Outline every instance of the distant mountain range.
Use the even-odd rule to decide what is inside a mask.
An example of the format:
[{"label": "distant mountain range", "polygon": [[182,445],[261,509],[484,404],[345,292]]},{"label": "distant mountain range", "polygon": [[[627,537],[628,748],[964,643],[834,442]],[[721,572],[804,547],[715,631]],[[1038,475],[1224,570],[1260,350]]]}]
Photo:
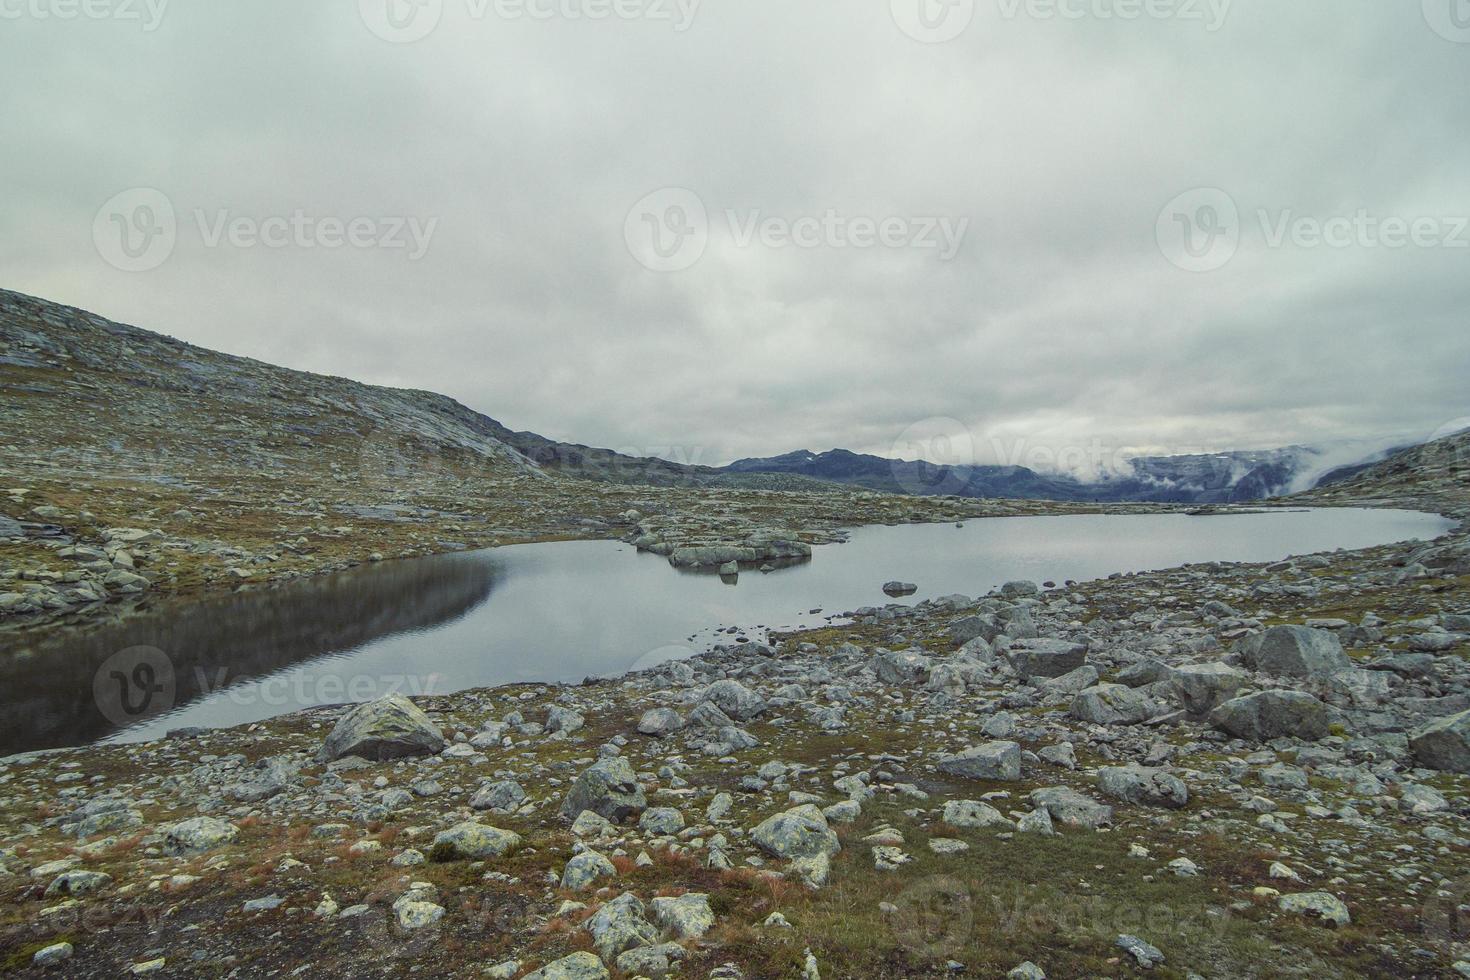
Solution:
[{"label": "distant mountain range", "polygon": [[880,491],[923,495],[942,494],[970,497],[1041,499],[1111,502],[1130,501],[1201,503],[1225,503],[1259,500],[1288,493],[1300,476],[1314,466],[1319,455],[1310,448],[1292,447],[1278,450],[1135,458],[1128,462],[1131,471],[1090,483],[1064,474],[1041,473],[1023,466],[949,466],[890,459],[838,450],[822,453],[799,451],[772,458],[739,460],[726,469],[739,473],[784,473]]}]

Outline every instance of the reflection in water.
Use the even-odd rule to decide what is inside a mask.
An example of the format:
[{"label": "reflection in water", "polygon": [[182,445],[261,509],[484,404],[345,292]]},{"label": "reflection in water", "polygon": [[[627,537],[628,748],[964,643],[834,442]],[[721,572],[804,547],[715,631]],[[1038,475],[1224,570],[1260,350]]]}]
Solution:
[{"label": "reflection in water", "polygon": [[298,663],[356,648],[376,638],[452,623],[489,598],[499,569],[491,554],[478,553],[390,563],[197,602],[162,602],[81,634],[65,631],[22,643],[0,637],[0,675],[4,689],[0,728],[0,754],[97,741],[124,726],[190,703],[223,687],[265,677]]},{"label": "reflection in water", "polygon": [[369,566],[345,574],[195,603],[165,603],[86,632],[56,629],[24,649],[0,636],[0,754],[109,738],[150,739],[176,727],[240,725],[320,704],[368,700],[394,690],[435,694],[511,683],[570,682],[645,668],[733,638],[716,630],[737,625],[758,640],[770,629],[822,625],[822,615],[890,602],[880,587],[891,579],[918,583],[919,591],[906,604],[955,593],[981,595],[1011,579],[1066,581],[1206,561],[1262,562],[1340,547],[1357,548],[1442,534],[1452,523],[1431,515],[1386,511],[1319,510],[1202,517],[1159,515],[991,519],[953,524],[860,528],[847,544],[821,547],[810,562],[761,573],[746,569],[733,587],[711,574],[674,574],[666,560],[608,540],[524,545],[483,552]]}]

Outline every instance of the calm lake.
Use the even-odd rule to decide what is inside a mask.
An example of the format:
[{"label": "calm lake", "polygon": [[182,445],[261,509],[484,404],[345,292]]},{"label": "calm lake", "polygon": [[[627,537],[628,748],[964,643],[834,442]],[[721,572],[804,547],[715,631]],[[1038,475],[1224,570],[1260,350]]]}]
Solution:
[{"label": "calm lake", "polygon": [[745,571],[733,586],[715,575],[675,571],[666,560],[612,541],[535,544],[371,566],[328,577],[189,603],[165,602],[87,633],[67,629],[39,639],[0,636],[0,755],[104,740],[147,740],[179,727],[231,727],[316,705],[368,700],[396,691],[417,695],[520,682],[564,682],[644,668],[734,638],[718,631],[735,625],[754,640],[769,630],[822,624],[827,616],[889,601],[880,586],[897,578],[920,586],[904,603],[957,593],[980,595],[1014,578],[1061,582],[1210,561],[1264,562],[1309,553],[1437,537],[1454,525],[1440,516],[1384,510],[1314,510],[1199,517],[1168,515],[1001,518],[954,524],[862,528],[845,544],[818,547],[812,561],[766,573]]}]

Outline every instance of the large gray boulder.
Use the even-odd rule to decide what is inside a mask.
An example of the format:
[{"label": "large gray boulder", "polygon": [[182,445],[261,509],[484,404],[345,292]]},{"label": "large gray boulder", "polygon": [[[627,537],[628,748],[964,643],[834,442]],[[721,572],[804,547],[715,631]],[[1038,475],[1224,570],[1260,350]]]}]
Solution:
[{"label": "large gray boulder", "polygon": [[732,720],[747,721],[759,716],[766,708],[766,702],[762,697],[735,680],[726,678],[713,684],[705,691],[704,700],[715,705]]},{"label": "large gray boulder", "polygon": [[318,761],[332,761],[348,756],[356,756],[371,761],[382,761],[420,755],[430,755],[440,753],[446,744],[441,732],[428,716],[404,696],[395,694],[357,707],[340,719],[317,754]]},{"label": "large gray boulder", "polygon": [[1470,711],[1434,720],[1413,732],[1410,738],[1410,747],[1417,763],[1426,768],[1458,773],[1470,773]]},{"label": "large gray boulder", "polygon": [[872,664],[878,680],[883,683],[892,685],[913,686],[924,683],[928,678],[932,665],[931,658],[915,651],[885,652],[874,657]]},{"label": "large gray boulder", "polygon": [[1131,688],[1121,685],[1103,683],[1083,691],[1073,700],[1070,710],[1072,716],[1080,720],[1101,725],[1136,724],[1146,721],[1162,713],[1159,705],[1144,690]]},{"label": "large gray boulder", "polygon": [[998,741],[970,748],[941,760],[937,767],[943,773],[969,779],[999,781],[1018,781],[1021,775],[1021,753],[1019,744],[1011,741]]},{"label": "large gray boulder", "polygon": [[640,814],[647,806],[646,796],[628,760],[621,757],[603,758],[583,772],[569,789],[560,811],[564,819],[575,820],[583,811],[589,811],[615,822]]},{"label": "large gray boulder", "polygon": [[1344,650],[1337,635],[1329,631],[1299,626],[1277,626],[1241,642],[1239,650],[1242,659],[1256,671],[1275,676],[1303,678],[1323,678],[1354,667]]},{"label": "large gray boulder", "polygon": [[1084,666],[1087,655],[1087,648],[1085,644],[1056,639],[1036,639],[1016,640],[1006,654],[1012,666],[1024,680],[1035,677],[1047,679],[1061,677]]},{"label": "large gray boulder", "polygon": [[1224,663],[1188,664],[1171,670],[1169,679],[1182,706],[1193,716],[1198,718],[1207,716],[1215,707],[1234,696],[1237,691],[1247,683],[1249,677],[1244,672]]},{"label": "large gray boulder", "polygon": [[194,856],[233,843],[239,836],[238,828],[232,824],[214,817],[202,816],[182,821],[167,828],[164,833],[163,849],[166,854],[177,856]]},{"label": "large gray boulder", "polygon": [[1100,803],[1081,793],[1067,787],[1058,786],[1039,789],[1030,793],[1030,799],[1034,807],[1046,810],[1052,819],[1069,827],[1095,830],[1104,825],[1111,825],[1113,821],[1113,808]]},{"label": "large gray boulder", "polygon": [[1122,767],[1106,767],[1099,770],[1097,779],[1100,791],[1106,795],[1129,803],[1177,809],[1187,806],[1189,795],[1185,783],[1179,778],[1160,769],[1129,765]]},{"label": "large gray boulder", "polygon": [[1227,701],[1211,712],[1210,721],[1215,727],[1235,737],[1253,741],[1267,741],[1281,737],[1292,737],[1310,741],[1320,740],[1329,734],[1330,722],[1327,706],[1311,695],[1303,692],[1284,690],[1271,690]]},{"label": "large gray boulder", "polygon": [[446,861],[461,860],[478,860],[510,854],[521,847],[522,839],[518,834],[473,821],[465,821],[437,834],[432,843],[432,853],[436,860]]},{"label": "large gray boulder", "polygon": [[991,614],[979,614],[965,617],[951,623],[948,632],[951,641],[958,645],[962,645],[978,638],[991,645],[1003,632],[1003,628]]},{"label": "large gray boulder", "polygon": [[840,851],[841,846],[836,834],[832,831],[825,816],[819,808],[810,803],[775,815],[762,822],[751,831],[751,837],[763,850],[774,856],[791,860],[833,855]]}]

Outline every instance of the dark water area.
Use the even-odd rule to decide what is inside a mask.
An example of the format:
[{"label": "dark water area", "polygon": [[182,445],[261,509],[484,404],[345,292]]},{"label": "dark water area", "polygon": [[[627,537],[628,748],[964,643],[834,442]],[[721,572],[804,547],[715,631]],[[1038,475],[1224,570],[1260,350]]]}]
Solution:
[{"label": "dark water area", "polygon": [[1453,525],[1439,516],[1384,510],[1314,510],[1199,517],[1164,515],[1009,518],[970,521],[967,525],[914,525],[857,529],[847,544],[819,547],[811,561],[769,572],[745,571],[733,585],[715,575],[676,571],[665,560],[616,542],[570,542],[526,545],[369,566],[339,574],[199,601],[158,601],[93,629],[59,628],[44,635],[0,636],[0,755],[107,740],[148,740],[175,728],[237,726],[317,705],[370,700],[395,691],[422,696],[511,683],[562,682],[617,675],[695,653],[733,637],[718,630],[733,625],[757,640],[769,630],[821,625],[827,616],[890,601],[880,587],[892,578],[915,582],[920,590],[905,603],[957,593],[980,595],[1013,578],[1063,582],[1210,561],[1262,562],[1295,555],[1437,537]]}]

